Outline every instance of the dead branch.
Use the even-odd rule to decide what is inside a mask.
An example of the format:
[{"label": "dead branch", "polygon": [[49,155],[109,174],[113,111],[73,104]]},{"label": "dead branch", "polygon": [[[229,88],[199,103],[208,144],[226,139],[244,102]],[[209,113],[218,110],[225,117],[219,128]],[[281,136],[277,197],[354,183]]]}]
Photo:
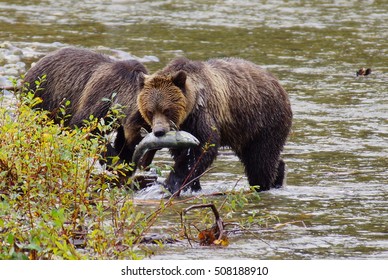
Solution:
[{"label": "dead branch", "polygon": [[6,91],[11,91],[15,92],[19,90],[20,88],[16,86],[3,86],[5,87],[0,87],[0,90],[3,91],[8,90]]},{"label": "dead branch", "polygon": [[221,218],[217,209],[214,204],[210,203],[208,204],[203,204],[193,205],[189,207],[184,209],[181,213],[181,221],[185,236],[190,242],[190,239],[187,233],[186,226],[184,219],[185,215],[190,211],[194,209],[207,208],[211,209],[215,217],[215,223],[213,227],[209,229],[201,231],[200,236],[202,233],[203,241],[199,244],[203,245],[207,245],[218,244],[223,241],[226,237],[226,233],[224,229],[224,224],[222,218]]}]

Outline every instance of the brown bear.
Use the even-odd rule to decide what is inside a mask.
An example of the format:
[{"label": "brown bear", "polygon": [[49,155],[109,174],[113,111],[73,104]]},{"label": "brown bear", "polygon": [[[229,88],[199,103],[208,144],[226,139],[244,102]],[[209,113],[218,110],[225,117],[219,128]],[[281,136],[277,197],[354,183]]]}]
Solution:
[{"label": "brown bear", "polygon": [[200,189],[199,177],[212,163],[217,155],[219,147],[228,146],[234,151],[244,165],[249,184],[261,191],[282,185],[284,174],[284,163],[280,156],[291,128],[292,122],[292,112],[288,95],[273,75],[251,62],[236,58],[212,59],[205,62],[197,61],[192,61],[186,58],[176,58],[163,69],[145,78],[144,86],[138,96],[138,106],[141,114],[151,127],[156,136],[162,136],[168,131],[174,129],[180,129],[188,132],[197,137],[202,144],[197,148],[191,148],[184,150],[170,150],[176,163],[165,182],[166,189],[173,193],[189,187],[195,191]]},{"label": "brown bear", "polygon": [[142,138],[139,133],[140,127],[148,127],[137,108],[136,99],[144,80],[144,76],[147,72],[146,68],[139,62],[135,60],[118,61],[101,54],[85,49],[69,47],[57,50],[40,59],[25,75],[24,81],[31,90],[35,91],[36,87],[35,81],[46,74],[46,77],[40,85],[40,89],[36,91],[35,95],[42,98],[42,102],[39,107],[54,113],[58,112],[60,107],[64,106],[69,99],[70,104],[66,109],[69,117],[66,121],[66,125],[73,126],[82,126],[84,120],[93,115],[98,118],[103,118],[114,103],[124,106],[123,112],[125,116],[121,121],[113,148],[108,146],[108,156],[119,155],[121,159],[130,161],[136,145]]}]

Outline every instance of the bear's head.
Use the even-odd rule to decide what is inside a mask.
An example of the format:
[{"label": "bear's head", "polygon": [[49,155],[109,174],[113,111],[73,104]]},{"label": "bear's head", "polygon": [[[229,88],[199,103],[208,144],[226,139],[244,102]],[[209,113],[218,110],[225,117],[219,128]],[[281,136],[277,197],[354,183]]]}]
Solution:
[{"label": "bear's head", "polygon": [[169,131],[173,129],[179,128],[190,112],[192,108],[190,100],[192,99],[188,95],[186,84],[187,77],[185,71],[180,71],[170,74],[158,73],[145,77],[144,86],[137,98],[137,104],[140,112],[145,121],[150,125],[155,136],[162,136]]}]

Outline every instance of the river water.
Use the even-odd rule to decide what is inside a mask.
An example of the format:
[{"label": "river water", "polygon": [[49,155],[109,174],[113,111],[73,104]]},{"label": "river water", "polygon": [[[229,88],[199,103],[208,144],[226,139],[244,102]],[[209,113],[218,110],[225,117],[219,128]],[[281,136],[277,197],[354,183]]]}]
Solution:
[{"label": "river water", "polygon": [[[282,1],[225,0],[221,1],[190,1],[186,0],[150,1],[113,0],[109,1],[72,1],[56,0],[36,1],[0,1],[0,84],[7,84],[7,76],[16,77],[26,71],[32,63],[49,51],[68,45],[73,45],[102,50],[120,58],[136,57],[142,60],[151,72],[162,67],[173,57],[184,56],[194,59],[231,56],[241,57],[257,63],[275,74],[289,93],[294,114],[293,129],[283,154],[288,167],[287,187],[260,194],[260,199],[247,204],[247,211],[255,210],[277,216],[281,227],[259,231],[259,236],[240,234],[230,236],[230,246],[218,249],[176,244],[159,249],[154,259],[247,258],[274,259],[388,259],[388,15],[388,6],[385,1],[364,0]],[[236,185],[243,187],[247,185],[242,168],[236,157],[228,150],[223,150],[210,173],[202,181],[204,192],[210,192],[215,189],[231,189]],[[357,77],[355,72],[362,67],[372,68],[372,75]],[[179,215],[166,218],[166,224],[179,224]],[[167,160],[168,156],[162,153],[156,160]]]}]

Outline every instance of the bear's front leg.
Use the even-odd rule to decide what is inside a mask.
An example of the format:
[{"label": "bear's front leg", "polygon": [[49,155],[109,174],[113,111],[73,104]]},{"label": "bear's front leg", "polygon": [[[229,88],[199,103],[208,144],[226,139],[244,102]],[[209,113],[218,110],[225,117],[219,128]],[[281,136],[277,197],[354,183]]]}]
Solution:
[{"label": "bear's front leg", "polygon": [[198,148],[188,148],[190,149],[178,150],[172,150],[171,152],[175,161],[175,164],[164,184],[168,191],[172,194],[180,190],[186,190],[190,186],[193,191],[197,191],[201,189],[199,179],[190,182],[194,177],[189,175],[196,172],[193,169],[198,158],[199,154]]},{"label": "bear's front leg", "polygon": [[216,157],[218,148],[218,145],[214,145],[209,148],[205,149],[201,146],[200,147],[192,148],[181,150],[172,150],[171,152],[175,161],[175,164],[173,169],[170,173],[164,184],[168,191],[169,191],[173,194],[177,192],[182,190],[186,190],[190,188],[193,191],[197,191],[201,190],[200,181],[201,176],[212,163]]}]

